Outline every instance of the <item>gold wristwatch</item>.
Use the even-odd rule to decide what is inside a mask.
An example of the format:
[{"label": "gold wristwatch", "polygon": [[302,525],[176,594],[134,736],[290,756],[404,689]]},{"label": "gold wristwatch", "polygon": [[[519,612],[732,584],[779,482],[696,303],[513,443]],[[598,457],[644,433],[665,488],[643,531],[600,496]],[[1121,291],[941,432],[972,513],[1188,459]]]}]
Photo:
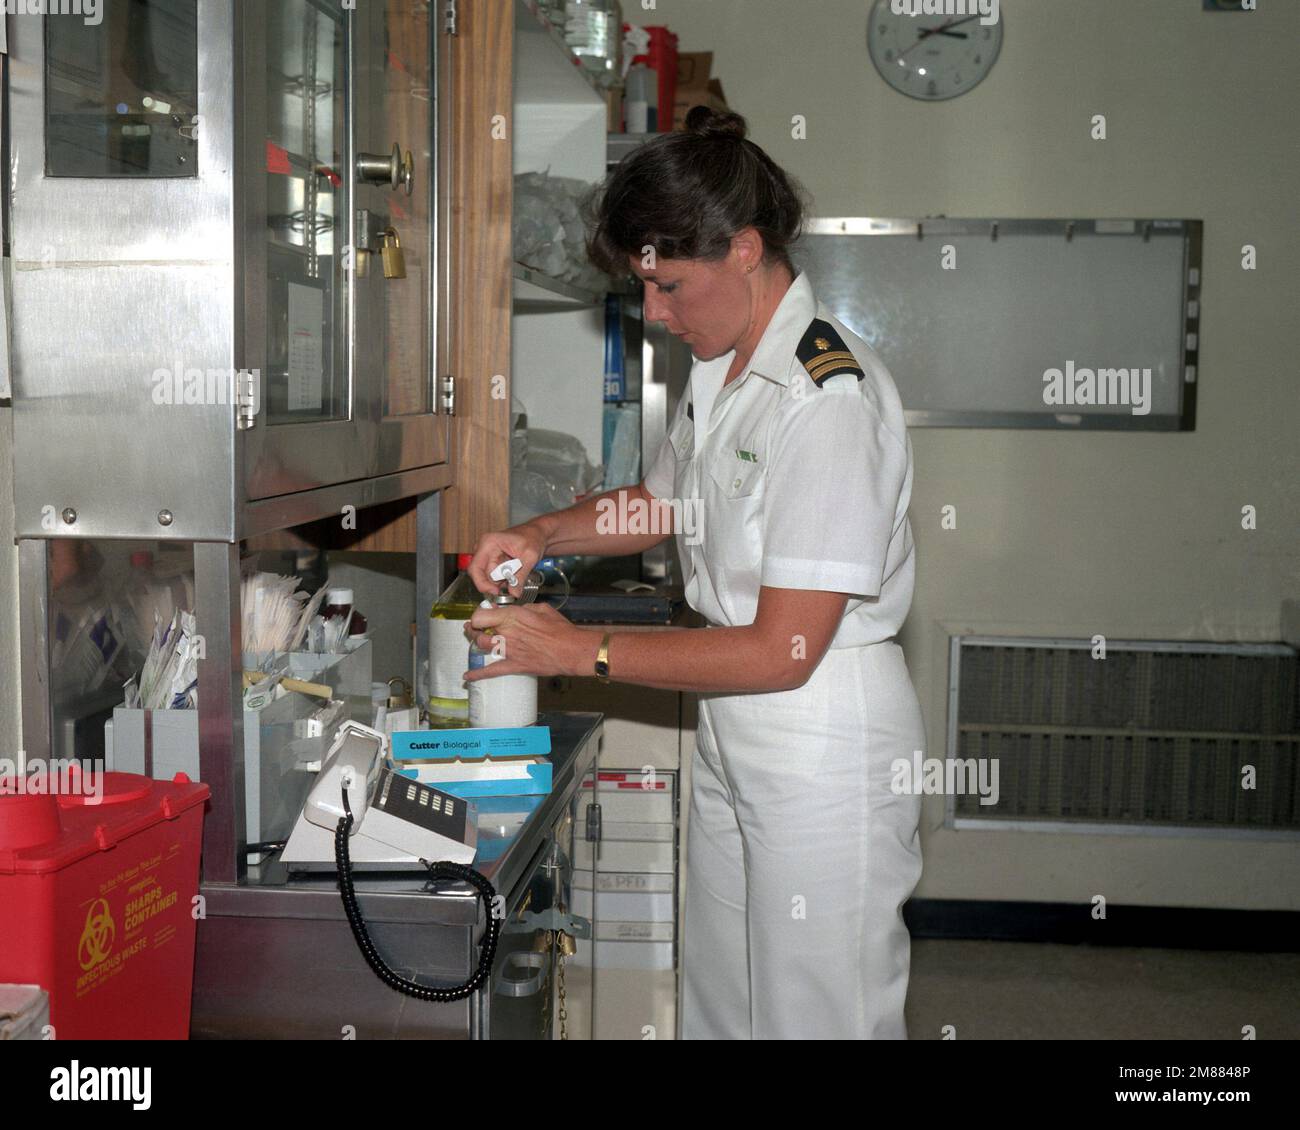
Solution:
[{"label": "gold wristwatch", "polygon": [[594,665],[595,678],[604,683],[610,683],[609,668],[609,658],[608,653],[610,637],[610,633],[606,632],[602,638]]}]

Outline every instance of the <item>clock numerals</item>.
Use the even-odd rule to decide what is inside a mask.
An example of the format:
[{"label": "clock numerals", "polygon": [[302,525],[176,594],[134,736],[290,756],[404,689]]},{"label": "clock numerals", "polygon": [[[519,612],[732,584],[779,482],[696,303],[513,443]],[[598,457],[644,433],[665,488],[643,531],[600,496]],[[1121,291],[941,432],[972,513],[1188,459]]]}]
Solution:
[{"label": "clock numerals", "polygon": [[993,25],[971,24],[972,16],[959,21],[963,26],[944,31],[955,21],[942,15],[901,15],[893,13],[890,0],[875,0],[868,22],[868,50],[873,63],[888,85],[909,96],[923,100],[937,101],[956,97],[972,89],[982,81],[996,62],[1002,39],[1001,19]]}]

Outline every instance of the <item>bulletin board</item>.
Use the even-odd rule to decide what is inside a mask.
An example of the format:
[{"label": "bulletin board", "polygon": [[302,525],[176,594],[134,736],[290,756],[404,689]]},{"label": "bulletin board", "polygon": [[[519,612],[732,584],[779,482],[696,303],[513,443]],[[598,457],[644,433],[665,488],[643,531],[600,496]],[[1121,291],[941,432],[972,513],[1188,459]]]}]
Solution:
[{"label": "bulletin board", "polygon": [[825,308],[873,347],[895,378],[910,426],[1012,427],[1137,430],[1193,430],[1195,419],[1202,224],[1191,220],[1047,220],[834,218],[812,221],[793,253]]}]

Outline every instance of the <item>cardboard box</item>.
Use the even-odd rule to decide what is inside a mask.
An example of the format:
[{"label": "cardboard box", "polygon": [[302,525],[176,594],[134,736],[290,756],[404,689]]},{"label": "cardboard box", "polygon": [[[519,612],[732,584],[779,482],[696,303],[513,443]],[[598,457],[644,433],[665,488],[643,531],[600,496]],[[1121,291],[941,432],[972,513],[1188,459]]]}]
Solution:
[{"label": "cardboard box", "polygon": [[677,84],[674,105],[673,130],[684,129],[686,115],[694,105],[706,105],[715,110],[724,111],[729,110],[720,80],[710,78],[713,52],[695,52],[678,54]]}]

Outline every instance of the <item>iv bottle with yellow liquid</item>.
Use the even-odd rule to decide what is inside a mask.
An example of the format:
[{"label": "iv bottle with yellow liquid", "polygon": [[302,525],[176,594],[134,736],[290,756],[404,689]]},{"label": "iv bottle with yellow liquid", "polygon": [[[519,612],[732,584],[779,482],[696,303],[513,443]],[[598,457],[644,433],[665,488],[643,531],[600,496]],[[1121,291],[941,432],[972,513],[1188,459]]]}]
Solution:
[{"label": "iv bottle with yellow liquid", "polygon": [[458,574],[433,604],[430,614],[429,649],[429,674],[430,680],[428,710],[431,728],[465,727],[469,725],[469,706],[468,689],[462,679],[467,666],[467,643],[463,628],[483,598],[467,571],[473,555],[465,553],[457,557]]}]

